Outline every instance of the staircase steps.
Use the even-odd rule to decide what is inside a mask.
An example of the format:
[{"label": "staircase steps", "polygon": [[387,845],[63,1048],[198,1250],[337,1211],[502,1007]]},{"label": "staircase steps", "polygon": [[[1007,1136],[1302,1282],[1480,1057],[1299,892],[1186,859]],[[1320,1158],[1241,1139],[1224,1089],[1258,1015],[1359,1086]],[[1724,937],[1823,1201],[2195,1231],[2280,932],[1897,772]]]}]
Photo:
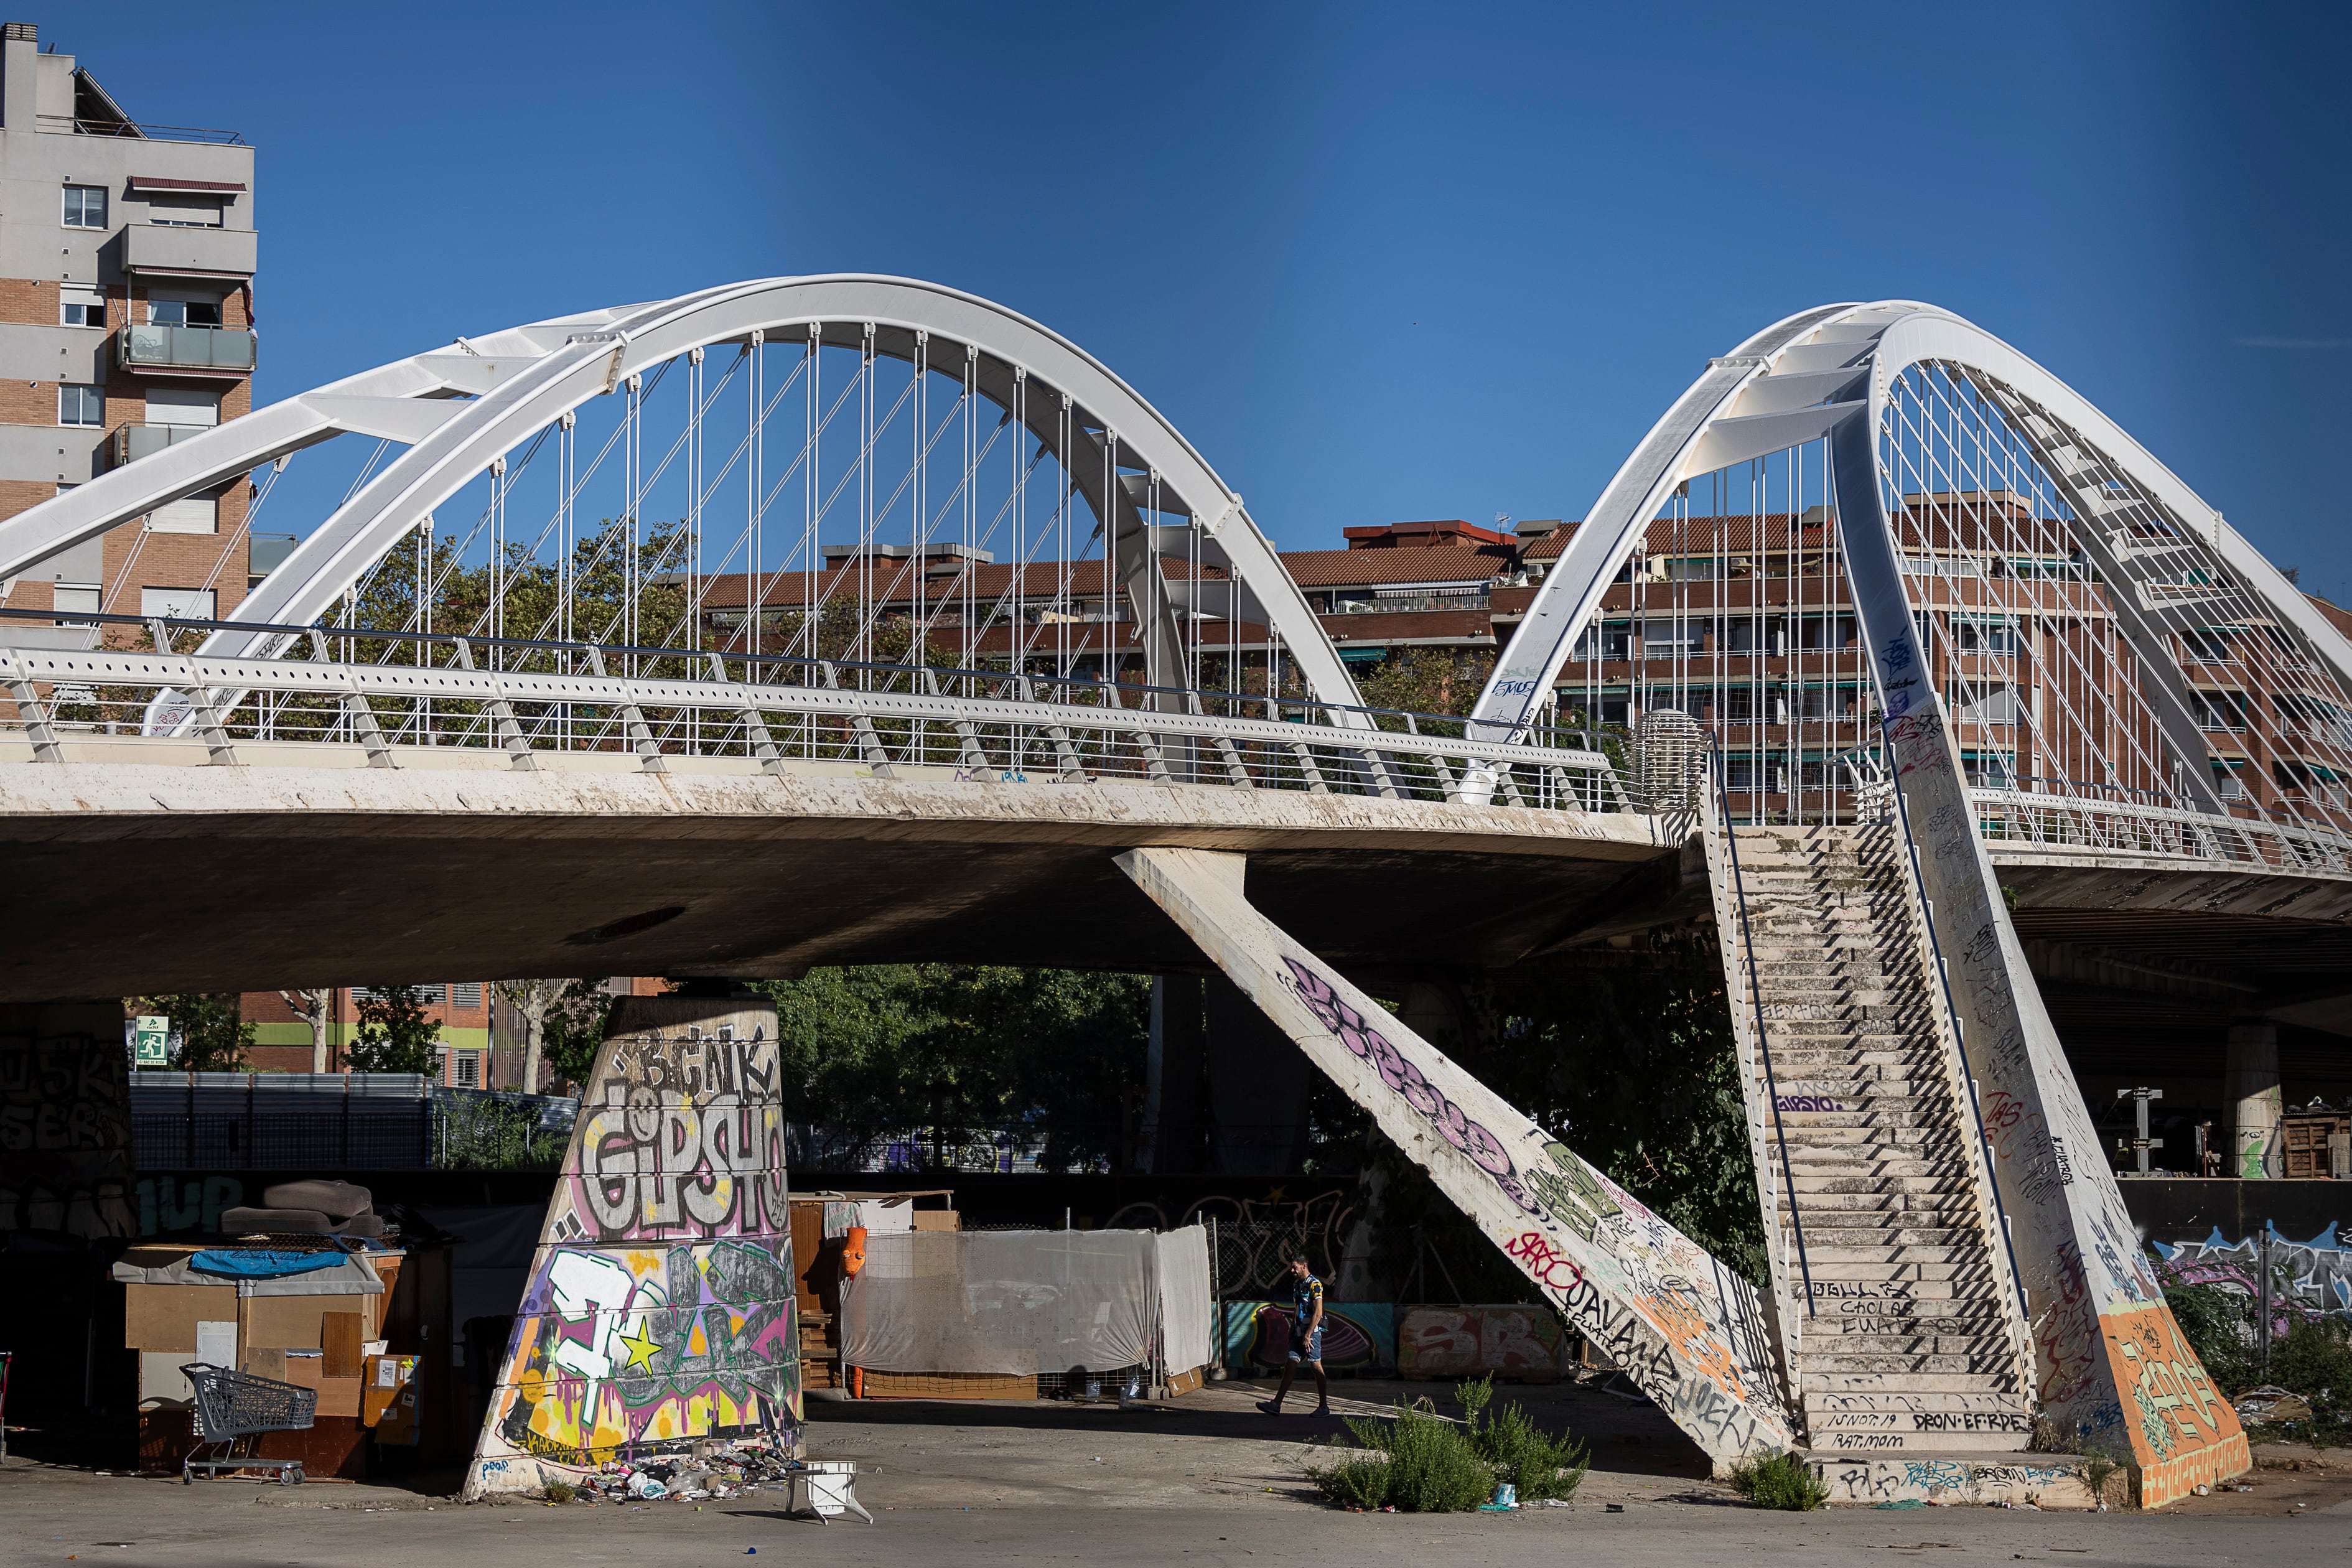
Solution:
[{"label": "staircase steps", "polygon": [[1885,824],[1857,827],[1734,827],[1714,852],[1720,873],[1738,856],[1726,952],[1765,1135],[1792,1323],[1783,1324],[1794,1386],[1814,1448],[1834,1452],[2016,1451],[2031,1437],[2031,1367],[2022,1363],[2014,1296],[1982,1189],[1971,1114],[1957,1095],[1958,1071],[1913,910],[1896,829]]}]

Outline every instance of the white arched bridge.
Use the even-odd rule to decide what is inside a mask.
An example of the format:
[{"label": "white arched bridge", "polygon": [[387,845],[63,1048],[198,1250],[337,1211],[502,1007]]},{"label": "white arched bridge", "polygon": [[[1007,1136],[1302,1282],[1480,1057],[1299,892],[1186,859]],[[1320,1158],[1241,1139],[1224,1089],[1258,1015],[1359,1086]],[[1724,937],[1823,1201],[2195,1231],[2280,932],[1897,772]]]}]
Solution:
[{"label": "white arched bridge", "polygon": [[[987,300],[904,279],[839,276],[760,280],[474,337],[316,389],[164,447],[0,523],[0,577],[249,475],[260,513],[292,459],[331,469],[341,497],[226,619],[0,613],[0,841],[9,860],[7,997],[404,979],[424,972],[785,973],[813,963],[933,958],[1222,970],[1422,1160],[1536,1284],[1717,1458],[1809,1444],[1865,1489],[1887,1454],[1964,1452],[1995,1487],[2043,1416],[2070,1441],[2131,1447],[2152,1501],[2245,1465],[2244,1439],[2163,1308],[2029,959],[2045,917],[2101,942],[2175,927],[2273,954],[2306,942],[2315,999],[2341,967],[2352,893],[2352,642],[2164,465],[2051,374],[1958,316],[1905,300],[1825,307],[1787,319],[1708,364],[1531,577],[1519,626],[1467,719],[1370,707],[1242,499],[1139,394],[1074,343]],[[1340,970],[1507,968],[1598,937],[1710,915],[1722,936],[1773,1266],[1761,1296],[1380,1009]]]}]

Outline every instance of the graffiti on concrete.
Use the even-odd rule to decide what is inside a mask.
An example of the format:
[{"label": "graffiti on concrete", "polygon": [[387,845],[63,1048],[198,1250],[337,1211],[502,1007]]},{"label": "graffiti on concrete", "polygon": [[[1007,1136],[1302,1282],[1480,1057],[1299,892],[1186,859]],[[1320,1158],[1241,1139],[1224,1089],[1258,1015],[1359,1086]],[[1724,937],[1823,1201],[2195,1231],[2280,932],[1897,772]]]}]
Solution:
[{"label": "graffiti on concrete", "polygon": [[2132,1394],[2144,1374],[2124,1353],[2125,1345],[2142,1346],[2148,1314],[2164,1319],[2158,1339],[2179,1339],[2152,1274],[2141,1258],[2116,1178],[2096,1152],[2101,1142],[2035,986],[2000,896],[1947,721],[1933,698],[1895,705],[1894,681],[1917,682],[1915,630],[1895,574],[1861,595],[1864,621],[1893,632],[1872,638],[1882,682],[1890,693],[1886,738],[1904,816],[1916,836],[1918,883],[1942,954],[1966,1067],[1979,1090],[1983,1129],[2021,1284],[2032,1305],[2040,1403],[2070,1445],[2105,1446],[2120,1437],[2142,1469],[2142,1500],[2153,1507],[2247,1467],[2244,1437],[2226,1406],[2192,1438],[2139,1417]]},{"label": "graffiti on concrete", "polygon": [[1286,1289],[1290,1259],[1303,1252],[1317,1273],[1334,1290],[1349,1277],[1349,1242],[1362,1215],[1363,1204],[1353,1184],[1300,1200],[1238,1198],[1220,1194],[1202,1197],[1185,1206],[1139,1200],[1121,1207],[1103,1225],[1106,1229],[1141,1227],[1167,1230],[1215,1222],[1216,1252],[1212,1261],[1214,1289],[1225,1300],[1276,1299]]},{"label": "graffiti on concrete", "polygon": [[68,1035],[49,1037],[0,1037],[0,1230],[56,1233],[89,1240],[139,1235],[138,1215],[131,1197],[132,1155],[126,1056],[121,1039]]},{"label": "graffiti on concrete", "polygon": [[1341,994],[1341,986],[1299,958],[1284,955],[1284,987],[1397,1098],[1468,1162],[1524,1219],[1492,1237],[1596,1347],[1629,1373],[1651,1398],[1716,1452],[1734,1455],[1784,1447],[1782,1411],[1759,1304],[1747,1283],[1563,1145],[1524,1121],[1507,1141],[1467,1113],[1387,1036],[1391,1023],[1375,1026]]},{"label": "graffiti on concrete", "polygon": [[592,1074],[468,1479],[467,1496],[532,1489],[614,1459],[688,1450],[698,1443],[751,1439],[792,1449],[800,1441],[801,1379],[773,1013],[698,999],[623,997]]},{"label": "graffiti on concrete", "polygon": [[[1333,1302],[1326,1300],[1322,1360],[1328,1369],[1371,1369],[1395,1365],[1396,1309],[1390,1303]],[[1285,1365],[1297,1338],[1296,1310],[1287,1302],[1228,1300],[1223,1303],[1223,1329],[1227,1364],[1277,1369]]]},{"label": "graffiti on concrete", "polygon": [[1419,1306],[1404,1309],[1398,1324],[1397,1362],[1400,1375],[1409,1378],[1450,1379],[1489,1374],[1528,1382],[1550,1383],[1559,1376],[1564,1340],[1559,1319],[1549,1308],[1518,1305],[1453,1307]]},{"label": "graffiti on concrete", "polygon": [[[2352,1314],[2352,1250],[2342,1244],[2334,1222],[2306,1242],[2293,1242],[2271,1226],[2270,1258],[2273,1280],[2273,1299],[2281,1305],[2280,1329],[2290,1306],[2310,1314]],[[2256,1297],[2260,1290],[2261,1248],[2258,1236],[2229,1242],[2216,1226],[2205,1241],[2170,1245],[2154,1242],[2166,1282],[2188,1285],[2212,1284]]]}]

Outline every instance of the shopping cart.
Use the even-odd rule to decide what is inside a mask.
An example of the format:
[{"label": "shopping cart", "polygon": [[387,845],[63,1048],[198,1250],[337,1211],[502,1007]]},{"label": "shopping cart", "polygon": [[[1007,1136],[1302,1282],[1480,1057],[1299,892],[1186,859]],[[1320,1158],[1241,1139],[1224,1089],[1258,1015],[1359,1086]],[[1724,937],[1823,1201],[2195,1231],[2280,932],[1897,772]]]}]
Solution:
[{"label": "shopping cart", "polygon": [[[298,1486],[305,1479],[300,1460],[257,1458],[251,1454],[251,1439],[263,1432],[308,1429],[313,1426],[318,1391],[199,1363],[182,1366],[195,1392],[194,1414],[199,1445],[183,1463],[183,1485],[192,1484],[194,1469],[204,1468],[215,1473],[224,1469],[277,1468],[280,1485]],[[195,1456],[215,1445],[221,1451],[206,1458]]]}]

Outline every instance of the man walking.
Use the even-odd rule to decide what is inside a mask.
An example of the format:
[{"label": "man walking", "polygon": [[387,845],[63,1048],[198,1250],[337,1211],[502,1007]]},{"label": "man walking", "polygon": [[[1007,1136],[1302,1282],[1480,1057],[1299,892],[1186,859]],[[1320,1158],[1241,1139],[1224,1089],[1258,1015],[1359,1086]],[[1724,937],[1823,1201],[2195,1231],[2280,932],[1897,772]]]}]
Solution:
[{"label": "man walking", "polygon": [[1294,1337],[1277,1390],[1273,1400],[1259,1402],[1258,1408],[1269,1415],[1279,1415],[1301,1362],[1311,1367],[1317,1384],[1318,1404],[1314,1415],[1328,1417],[1328,1379],[1322,1362],[1322,1339],[1324,1312],[1323,1284],[1303,1255],[1295,1255],[1288,1263],[1293,1280]]}]

